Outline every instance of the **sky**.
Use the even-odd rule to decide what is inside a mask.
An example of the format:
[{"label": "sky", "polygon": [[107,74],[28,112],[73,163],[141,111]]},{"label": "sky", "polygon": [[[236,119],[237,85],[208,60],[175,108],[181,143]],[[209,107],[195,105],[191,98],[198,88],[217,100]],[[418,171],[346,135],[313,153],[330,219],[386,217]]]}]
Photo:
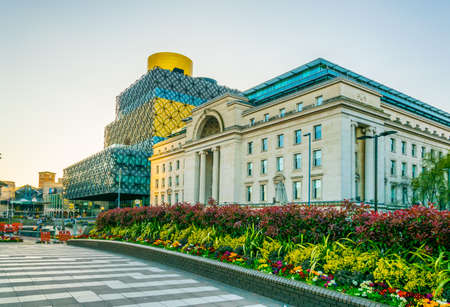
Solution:
[{"label": "sky", "polygon": [[0,0],[0,180],[12,180],[19,186],[25,184],[38,185],[38,171],[54,171],[60,178],[64,168],[103,149],[104,127],[114,119],[115,97],[146,72],[146,58],[153,53],[163,51],[180,52],[194,61],[194,76],[214,77],[222,85],[244,90],[317,58],[321,57],[400,91],[449,112],[450,104],[448,89],[450,82],[450,0],[423,1],[406,0],[390,1],[262,1],[195,1],[132,1],[62,0],[46,1]]}]

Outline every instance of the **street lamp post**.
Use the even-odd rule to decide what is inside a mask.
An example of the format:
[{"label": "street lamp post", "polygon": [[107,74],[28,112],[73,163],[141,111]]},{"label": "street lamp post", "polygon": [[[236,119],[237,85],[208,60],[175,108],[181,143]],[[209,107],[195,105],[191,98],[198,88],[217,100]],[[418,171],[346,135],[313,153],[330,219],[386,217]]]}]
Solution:
[{"label": "street lamp post", "polygon": [[120,197],[121,181],[122,170],[120,167],[119,172],[119,179],[118,194],[118,208],[120,208]]},{"label": "street lamp post", "polygon": [[378,138],[390,135],[397,133],[397,131],[385,131],[377,135],[369,136],[363,136],[356,138],[359,140],[370,139],[374,139],[374,145],[375,157],[374,161],[375,165],[374,171],[375,175],[374,200],[375,206],[375,210],[377,213],[378,209],[378,173],[377,169],[378,163]]},{"label": "street lamp post", "polygon": [[312,205],[311,204],[311,134],[310,132],[305,134],[304,135],[304,136],[308,136],[309,140],[309,151],[308,162],[309,166],[308,170],[308,206]]}]

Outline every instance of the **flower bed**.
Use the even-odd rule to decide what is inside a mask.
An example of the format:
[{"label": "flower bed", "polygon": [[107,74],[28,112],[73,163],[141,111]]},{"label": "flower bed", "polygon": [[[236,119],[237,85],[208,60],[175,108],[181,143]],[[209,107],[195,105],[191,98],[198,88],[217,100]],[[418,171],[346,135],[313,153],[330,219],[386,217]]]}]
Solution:
[{"label": "flower bed", "polygon": [[209,258],[301,281],[394,306],[433,306],[444,305],[449,296],[448,282],[449,278],[448,259],[449,211],[440,212],[432,208],[416,207],[387,214],[373,213],[366,208],[348,204],[338,208],[326,208],[291,206],[254,209],[235,206],[217,207],[190,206],[186,204],[176,206],[115,209],[99,215],[96,228],[90,235],[94,238],[129,241],[151,245]]},{"label": "flower bed", "polygon": [[23,241],[20,237],[16,236],[0,236],[0,243],[12,243],[23,242]]}]

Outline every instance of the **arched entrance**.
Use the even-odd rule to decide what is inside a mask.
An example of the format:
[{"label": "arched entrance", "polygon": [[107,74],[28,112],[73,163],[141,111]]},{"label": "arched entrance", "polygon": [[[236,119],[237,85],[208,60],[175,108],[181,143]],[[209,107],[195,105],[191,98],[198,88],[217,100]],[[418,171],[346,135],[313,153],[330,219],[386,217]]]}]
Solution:
[{"label": "arched entrance", "polygon": [[215,116],[206,116],[202,123],[199,130],[198,137],[199,139],[213,135],[221,132],[221,128],[220,124],[218,120]]}]

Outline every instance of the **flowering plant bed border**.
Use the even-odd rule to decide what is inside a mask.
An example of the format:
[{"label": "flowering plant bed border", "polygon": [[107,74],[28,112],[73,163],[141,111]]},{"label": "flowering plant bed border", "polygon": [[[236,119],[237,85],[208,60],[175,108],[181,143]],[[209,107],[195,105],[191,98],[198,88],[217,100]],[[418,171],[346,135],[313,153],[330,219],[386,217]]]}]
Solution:
[{"label": "flowering plant bed border", "polygon": [[107,250],[165,264],[234,286],[290,304],[298,306],[368,306],[372,307],[379,306],[388,306],[382,304],[320,287],[289,279],[284,278],[280,276],[272,275],[230,264],[210,259],[186,254],[161,248],[125,242],[104,240],[84,239],[68,240],[69,245]]},{"label": "flowering plant bed border", "polygon": [[15,236],[11,237],[7,236],[1,236],[0,234],[0,243],[20,243],[24,240],[19,237]]}]

